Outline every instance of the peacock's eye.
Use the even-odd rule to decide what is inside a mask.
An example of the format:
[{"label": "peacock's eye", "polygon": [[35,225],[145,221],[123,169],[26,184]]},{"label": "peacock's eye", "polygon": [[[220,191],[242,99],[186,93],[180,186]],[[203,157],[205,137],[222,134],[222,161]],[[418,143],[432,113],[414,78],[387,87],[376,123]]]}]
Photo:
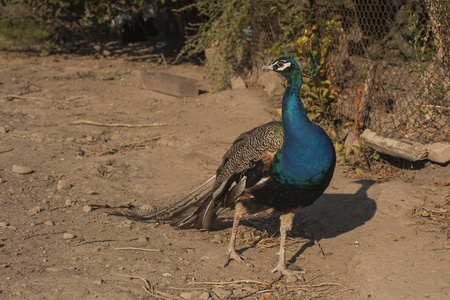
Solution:
[{"label": "peacock's eye", "polygon": [[281,68],[284,64],[282,62],[278,62],[277,65],[277,67]]}]

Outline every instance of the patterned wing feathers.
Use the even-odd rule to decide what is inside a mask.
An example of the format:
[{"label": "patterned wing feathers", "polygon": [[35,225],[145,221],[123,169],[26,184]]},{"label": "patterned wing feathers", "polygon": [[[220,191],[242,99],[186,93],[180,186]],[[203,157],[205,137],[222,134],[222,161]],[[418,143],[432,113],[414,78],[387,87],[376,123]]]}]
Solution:
[{"label": "patterned wing feathers", "polygon": [[239,198],[244,192],[245,189],[255,185],[265,176],[276,153],[281,149],[283,138],[283,134],[281,122],[272,122],[253,129],[240,135],[234,142],[230,149],[225,153],[222,164],[217,171],[216,180],[211,191],[207,193],[190,205],[176,212],[172,216],[172,225],[181,228],[203,228],[207,229],[212,224],[219,214],[234,206]]}]

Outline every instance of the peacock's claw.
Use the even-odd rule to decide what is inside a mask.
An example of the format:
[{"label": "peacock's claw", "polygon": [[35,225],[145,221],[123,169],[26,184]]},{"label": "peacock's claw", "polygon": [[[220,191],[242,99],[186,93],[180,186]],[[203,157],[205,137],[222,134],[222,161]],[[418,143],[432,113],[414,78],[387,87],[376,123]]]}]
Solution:
[{"label": "peacock's claw", "polygon": [[287,269],[286,266],[282,265],[278,265],[270,272],[272,273],[279,272],[279,278],[281,278],[283,276],[289,277],[293,277],[298,281],[305,281],[305,280],[301,274],[307,273],[304,271],[295,271]]},{"label": "peacock's claw", "polygon": [[244,258],[235,251],[229,251],[228,256],[228,258],[224,265],[224,268],[228,266],[229,263],[233,260],[238,261],[236,262],[244,263],[249,267],[253,268],[254,267],[251,263],[244,260]]}]

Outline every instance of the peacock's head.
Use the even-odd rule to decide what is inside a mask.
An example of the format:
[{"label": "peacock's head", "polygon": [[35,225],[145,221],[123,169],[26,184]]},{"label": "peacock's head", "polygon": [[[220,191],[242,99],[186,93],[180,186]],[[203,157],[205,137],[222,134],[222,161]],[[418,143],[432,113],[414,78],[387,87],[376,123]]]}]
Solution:
[{"label": "peacock's head", "polygon": [[271,63],[267,65],[262,68],[264,70],[271,70],[276,72],[282,75],[287,78],[291,76],[295,73],[301,72],[301,71],[295,59],[289,56],[284,56],[277,59]]}]

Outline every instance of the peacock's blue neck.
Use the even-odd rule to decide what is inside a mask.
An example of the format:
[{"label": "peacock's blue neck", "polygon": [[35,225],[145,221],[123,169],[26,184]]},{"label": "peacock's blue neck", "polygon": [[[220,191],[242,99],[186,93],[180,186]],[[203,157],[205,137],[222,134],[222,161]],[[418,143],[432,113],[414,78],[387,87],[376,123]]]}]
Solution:
[{"label": "peacock's blue neck", "polygon": [[287,79],[287,85],[283,99],[282,112],[282,120],[284,136],[283,144],[281,152],[277,156],[277,162],[273,164],[272,170],[279,181],[300,185],[304,184],[307,185],[322,179],[322,175],[326,172],[332,163],[333,157],[327,153],[334,153],[331,142],[325,132],[319,127],[311,122],[307,116],[302,103],[298,95],[302,84],[302,75],[299,69]]},{"label": "peacock's blue neck", "polygon": [[282,120],[285,140],[296,139],[296,137],[301,136],[301,132],[307,129],[312,124],[305,112],[302,101],[299,99],[299,95],[303,80],[302,79],[302,75],[300,71],[298,71],[292,76],[287,79],[287,84],[285,92],[283,97],[282,112]]}]

